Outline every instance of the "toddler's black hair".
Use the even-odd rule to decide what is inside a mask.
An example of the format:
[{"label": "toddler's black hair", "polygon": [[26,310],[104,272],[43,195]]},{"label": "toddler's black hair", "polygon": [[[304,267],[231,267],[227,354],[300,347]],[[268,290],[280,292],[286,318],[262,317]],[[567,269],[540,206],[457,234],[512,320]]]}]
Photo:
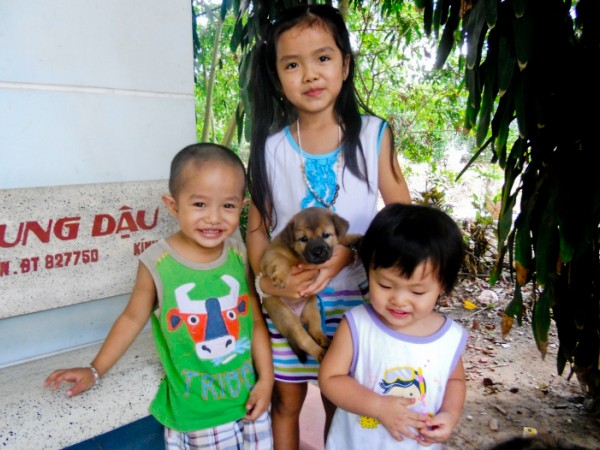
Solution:
[{"label": "toddler's black hair", "polygon": [[359,256],[366,270],[382,268],[394,268],[403,276],[411,277],[416,267],[423,262],[429,261],[432,265],[436,277],[446,293],[450,293],[455,285],[464,256],[464,243],[460,229],[452,218],[442,211],[433,207],[413,204],[392,203],[386,206],[376,215],[363,238],[359,248]]}]

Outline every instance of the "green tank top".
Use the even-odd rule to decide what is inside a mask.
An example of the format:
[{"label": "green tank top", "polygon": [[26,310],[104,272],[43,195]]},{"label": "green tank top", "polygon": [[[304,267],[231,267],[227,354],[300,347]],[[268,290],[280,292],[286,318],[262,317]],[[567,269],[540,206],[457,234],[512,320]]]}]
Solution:
[{"label": "green tank top", "polygon": [[166,427],[183,432],[194,431],[210,428],[241,419],[246,413],[245,405],[255,381],[255,373],[251,356],[252,316],[248,300],[248,288],[246,278],[245,249],[242,243],[230,239],[225,242],[223,254],[218,260],[208,264],[199,264],[183,259],[162,239],[141,254],[140,260],[150,270],[156,285],[159,304],[151,319],[155,344],[166,374],[150,407],[151,414]]}]

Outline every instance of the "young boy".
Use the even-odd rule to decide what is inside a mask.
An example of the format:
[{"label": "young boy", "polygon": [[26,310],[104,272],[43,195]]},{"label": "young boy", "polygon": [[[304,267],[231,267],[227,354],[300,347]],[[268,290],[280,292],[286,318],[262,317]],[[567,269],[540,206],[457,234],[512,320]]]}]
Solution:
[{"label": "young boy", "polygon": [[455,222],[441,210],[419,205],[389,204],[375,216],[360,245],[359,256],[368,274],[369,286],[369,304],[358,306],[346,313],[322,362],[318,378],[322,393],[338,406],[327,439],[327,450],[346,450],[368,448],[423,449],[443,449],[442,443],[448,439],[459,421],[464,403],[466,390],[462,354],[466,346],[467,332],[462,326],[436,311],[437,300],[441,294],[450,292],[455,284],[463,258],[464,248],[461,233]]},{"label": "young boy", "polygon": [[115,322],[98,354],[89,367],[56,370],[45,381],[45,386],[57,389],[63,381],[74,383],[66,395],[73,396],[93,387],[123,355],[151,317],[155,345],[166,373],[150,408],[151,414],[165,426],[166,449],[206,448],[239,449],[251,444],[253,449],[272,449],[272,435],[268,411],[274,379],[270,343],[260,309],[253,294],[248,290],[245,246],[232,237],[239,227],[240,213],[245,202],[246,176],[243,163],[232,151],[219,145],[203,143],[191,145],[181,150],[172,161],[169,183],[170,195],[163,195],[163,202],[180,227],[179,231],[148,248],[141,256],[135,283],[128,305]]}]

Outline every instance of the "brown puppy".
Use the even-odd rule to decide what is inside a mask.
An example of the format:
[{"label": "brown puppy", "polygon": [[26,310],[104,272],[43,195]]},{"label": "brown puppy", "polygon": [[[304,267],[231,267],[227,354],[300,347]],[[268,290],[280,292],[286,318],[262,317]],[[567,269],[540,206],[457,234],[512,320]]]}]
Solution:
[{"label": "brown puppy", "polygon": [[[318,207],[311,207],[302,210],[293,217],[282,231],[272,240],[261,261],[262,272],[269,277],[275,286],[281,289],[285,288],[293,267],[299,263],[320,264],[326,261],[332,256],[334,246],[339,243],[351,247],[357,245],[362,235],[346,234],[349,224],[345,219],[327,209]],[[292,349],[302,362],[306,362],[306,352],[321,362],[329,343],[329,339],[322,330],[320,309],[315,295],[303,300],[282,299],[276,296],[266,296],[263,300],[263,304],[276,328],[288,341]],[[292,309],[301,311],[299,316]]]}]

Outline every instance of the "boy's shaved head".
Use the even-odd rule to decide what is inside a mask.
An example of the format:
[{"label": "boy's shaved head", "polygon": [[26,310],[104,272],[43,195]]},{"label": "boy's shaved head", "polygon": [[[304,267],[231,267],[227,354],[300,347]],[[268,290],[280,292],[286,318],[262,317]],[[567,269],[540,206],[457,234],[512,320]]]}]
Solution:
[{"label": "boy's shaved head", "polygon": [[183,175],[184,170],[188,163],[192,163],[197,166],[210,162],[218,162],[233,167],[237,167],[241,170],[241,174],[244,178],[244,188],[242,194],[244,198],[247,186],[246,171],[243,163],[237,154],[228,148],[219,144],[207,143],[198,143],[186,147],[179,151],[173,159],[171,165],[169,181],[169,189],[171,196],[176,197],[181,190],[185,182]]}]

